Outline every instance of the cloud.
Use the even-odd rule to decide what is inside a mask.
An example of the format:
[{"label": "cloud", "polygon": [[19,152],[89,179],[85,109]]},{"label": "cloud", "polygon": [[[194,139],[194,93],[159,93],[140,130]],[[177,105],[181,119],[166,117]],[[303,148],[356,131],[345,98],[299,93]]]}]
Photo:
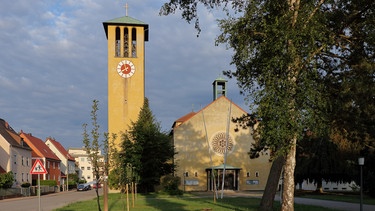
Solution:
[{"label": "cloud", "polygon": [[[29,1],[16,0],[3,2],[0,11],[0,88],[0,117],[8,121],[16,131],[24,130],[42,139],[52,136],[66,147],[82,147],[82,123],[91,123],[90,114],[93,99],[99,100],[99,108],[98,117],[102,132],[106,131],[107,125],[107,42],[102,22],[125,15],[124,1],[85,0],[49,1],[41,0]],[[160,7],[165,1],[148,1],[130,0],[128,10],[130,16],[149,24],[150,30],[150,38],[146,45],[146,95],[149,99],[151,108],[156,118],[161,124],[164,130],[169,130],[174,121],[192,110],[198,110],[212,101],[212,83],[222,72],[230,67],[231,52],[223,46],[215,46],[214,39],[219,33],[216,22],[219,12],[200,11],[201,17],[202,31],[199,38],[193,24],[187,24],[178,14],[167,16],[159,16]],[[233,78],[228,83],[229,97],[241,106],[245,105]]]}]

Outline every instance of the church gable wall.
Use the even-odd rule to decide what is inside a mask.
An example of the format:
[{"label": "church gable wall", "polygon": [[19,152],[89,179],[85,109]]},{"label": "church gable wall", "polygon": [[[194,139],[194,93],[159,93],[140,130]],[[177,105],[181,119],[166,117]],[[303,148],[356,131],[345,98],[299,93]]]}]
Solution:
[{"label": "church gable wall", "polygon": [[[176,174],[182,178],[182,183],[180,188],[187,191],[206,191],[208,188],[207,180],[208,181],[206,169],[212,166],[217,166],[224,163],[225,145],[226,135],[228,124],[228,115],[230,110],[231,115],[230,119],[242,116],[245,112],[235,104],[230,105],[230,101],[225,98],[220,98],[174,129],[174,141],[176,149],[178,153],[175,157],[178,167]],[[265,154],[257,159],[250,160],[248,153],[251,145],[254,141],[251,135],[252,132],[250,128],[246,129],[240,129],[236,133],[237,124],[231,121],[229,123],[229,142],[230,149],[227,154],[226,164],[232,166],[241,168],[237,175],[238,179],[238,188],[241,190],[263,190],[267,180],[270,164],[268,161],[269,156]]]}]

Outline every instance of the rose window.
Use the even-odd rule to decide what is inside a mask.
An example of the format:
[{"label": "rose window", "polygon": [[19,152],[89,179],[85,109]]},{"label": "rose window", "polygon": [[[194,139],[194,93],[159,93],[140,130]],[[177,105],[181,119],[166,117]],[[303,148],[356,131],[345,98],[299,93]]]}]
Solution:
[{"label": "rose window", "polygon": [[[216,134],[211,138],[210,146],[212,150],[216,153],[223,155],[225,154],[226,139],[227,137],[225,132],[220,132]],[[227,153],[231,153],[232,152],[234,147],[234,143],[233,139],[230,134],[228,137]]]}]

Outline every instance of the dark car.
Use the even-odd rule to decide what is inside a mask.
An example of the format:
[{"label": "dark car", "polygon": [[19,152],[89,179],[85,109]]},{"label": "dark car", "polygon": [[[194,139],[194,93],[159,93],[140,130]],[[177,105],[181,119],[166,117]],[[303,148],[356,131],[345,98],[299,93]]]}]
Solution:
[{"label": "dark car", "polygon": [[79,184],[77,188],[77,191],[86,191],[91,190],[91,186],[88,184]]}]

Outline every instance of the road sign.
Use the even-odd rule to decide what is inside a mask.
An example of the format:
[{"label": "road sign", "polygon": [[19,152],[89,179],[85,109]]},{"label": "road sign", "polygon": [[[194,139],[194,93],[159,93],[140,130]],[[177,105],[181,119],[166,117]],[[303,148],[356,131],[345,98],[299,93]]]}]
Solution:
[{"label": "road sign", "polygon": [[36,160],[31,170],[30,169],[30,174],[46,174],[47,172],[44,166],[41,161],[42,160],[37,159]]}]

